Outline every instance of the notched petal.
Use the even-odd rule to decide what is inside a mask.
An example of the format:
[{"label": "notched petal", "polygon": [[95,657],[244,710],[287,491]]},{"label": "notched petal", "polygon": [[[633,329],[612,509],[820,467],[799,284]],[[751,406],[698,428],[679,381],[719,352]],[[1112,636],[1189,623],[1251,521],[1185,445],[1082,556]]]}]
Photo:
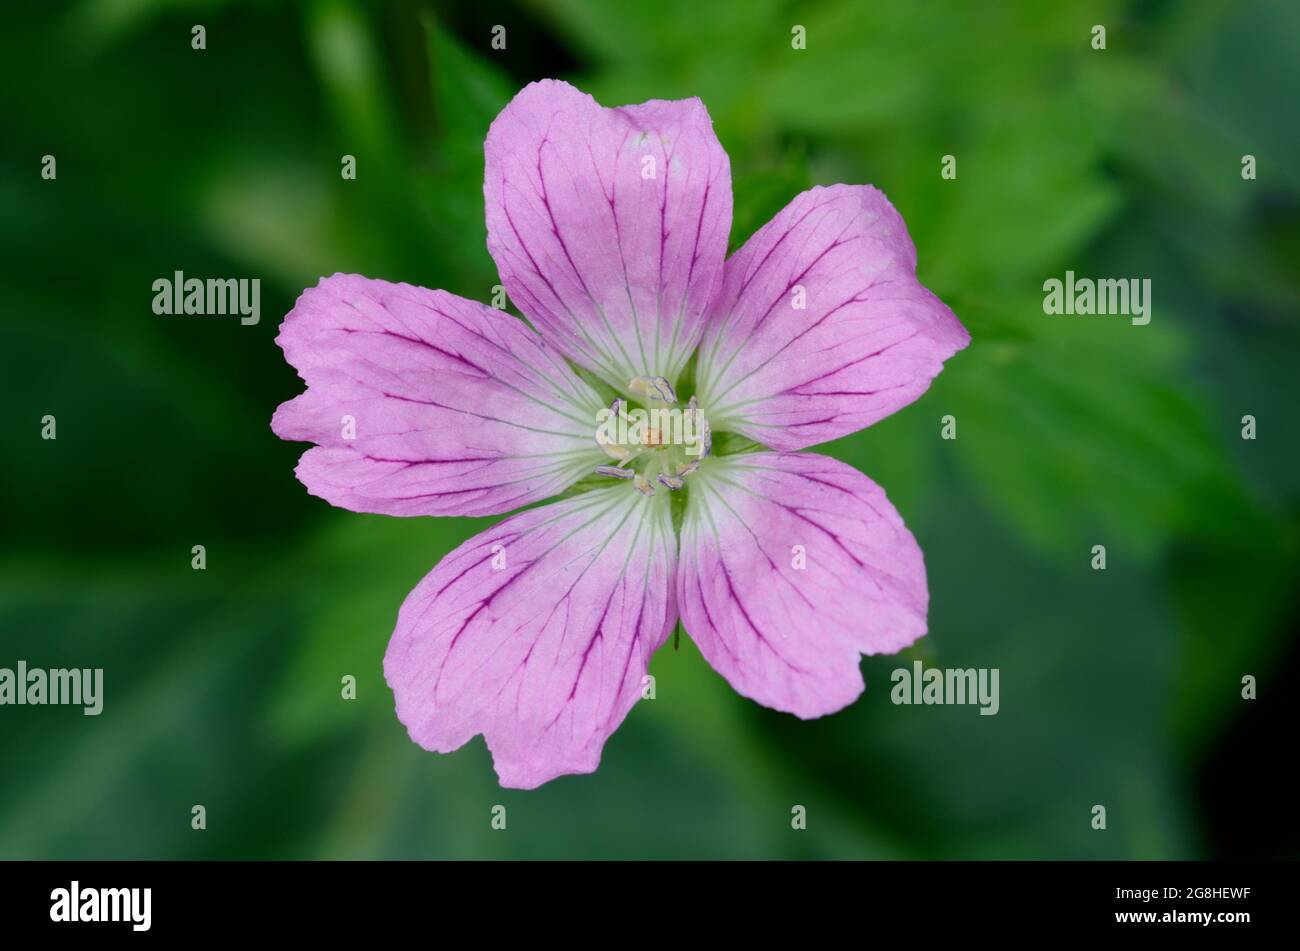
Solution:
[{"label": "notched petal", "polygon": [[444,292],[337,274],[303,293],[285,320],[276,339],[309,388],[277,409],[271,428],[283,439],[317,443],[301,457],[296,474],[312,493],[352,511],[400,515],[486,515],[504,512],[560,493],[605,458],[592,439],[600,397],[567,366],[561,356],[520,321],[500,311]]},{"label": "notched petal", "polygon": [[691,480],[691,494],[681,531],[678,598],[683,624],[707,660],[740,693],[770,707],[808,718],[833,712],[852,702],[863,690],[859,655],[896,652],[925,634],[928,594],[921,550],[882,490],[854,468],[818,454],[757,453],[714,459]]},{"label": "notched petal", "polygon": [[879,191],[869,186],[840,185],[803,192],[727,261],[725,281],[701,343],[697,377],[700,398],[715,428],[737,431],[768,447],[789,452],[846,435],[891,414],[921,396],[948,357],[967,345],[970,336],[948,307],[915,279],[916,252],[900,215]]},{"label": "notched petal", "polygon": [[666,498],[648,499],[619,485],[517,514],[466,543],[446,557],[405,600],[384,663],[385,675],[396,696],[398,716],[419,745],[445,754],[478,734],[484,735],[503,787],[532,788],[560,775],[595,771],[605,742],[640,697],[650,658],[677,621],[672,585],[677,552]]},{"label": "notched petal", "polygon": [[547,80],[526,86],[494,121],[486,140],[485,192],[489,248],[511,298],[551,343],[619,390],[633,377],[664,377],[668,393],[699,339],[705,315],[720,284],[732,213],[730,167],[700,100],[655,101],[610,110],[566,83]]}]

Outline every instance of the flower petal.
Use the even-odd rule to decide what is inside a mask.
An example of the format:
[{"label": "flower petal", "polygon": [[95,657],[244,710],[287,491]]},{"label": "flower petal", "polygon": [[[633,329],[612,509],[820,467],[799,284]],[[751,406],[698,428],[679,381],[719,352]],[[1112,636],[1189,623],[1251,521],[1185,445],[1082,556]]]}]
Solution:
[{"label": "flower petal", "polygon": [[485,190],[489,248],[512,299],[553,345],[618,388],[635,377],[663,376],[673,383],[698,342],[706,312],[721,280],[732,211],[729,159],[717,140],[706,109],[698,99],[660,101],[608,110],[566,83],[547,80],[526,86],[494,121],[487,138]]},{"label": "flower petal", "polygon": [[833,712],[852,702],[863,691],[859,654],[895,653],[925,634],[928,594],[921,550],[882,490],[854,468],[817,454],[757,453],[710,459],[692,476],[691,493],[681,531],[678,601],[683,624],[707,660],[740,693],[770,707],[808,718]]},{"label": "flower petal", "polygon": [[352,511],[400,515],[483,515],[501,513],[558,493],[606,459],[593,441],[601,398],[524,323],[498,310],[439,291],[339,274],[302,293],[276,339],[308,385],[308,391],[278,407],[271,426],[280,438],[317,443],[301,459],[296,474],[311,493]]},{"label": "flower petal", "polygon": [[386,677],[395,694],[398,715],[415,741],[427,749],[449,753],[480,732],[488,743],[501,784],[530,789],[562,774],[591,772],[597,767],[604,742],[639,698],[651,655],[663,643],[676,620],[672,581],[675,565],[675,546],[666,492],[650,499],[621,484],[517,514],[474,538],[447,556],[404,601],[384,663]]},{"label": "flower petal", "polygon": [[734,429],[770,448],[791,451],[852,433],[902,408],[923,393],[946,359],[969,343],[969,335],[947,306],[915,280],[916,253],[902,219],[882,193],[872,187],[840,185],[803,192],[727,261],[724,283],[701,344],[697,379],[698,395],[715,430]]}]

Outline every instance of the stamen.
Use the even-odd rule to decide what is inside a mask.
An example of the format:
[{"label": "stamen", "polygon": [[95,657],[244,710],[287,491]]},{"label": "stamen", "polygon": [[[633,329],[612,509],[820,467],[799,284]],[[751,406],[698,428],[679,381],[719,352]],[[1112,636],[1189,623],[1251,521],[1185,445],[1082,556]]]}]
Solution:
[{"label": "stamen", "polygon": [[634,477],[633,482],[635,489],[646,496],[653,496],[655,491],[654,486],[639,474]]},{"label": "stamen", "polygon": [[652,378],[639,376],[632,379],[628,385],[629,391],[649,399],[669,403],[677,403],[677,397],[669,381],[661,376]]},{"label": "stamen", "polygon": [[679,490],[683,488],[684,482],[682,478],[665,474],[660,474],[656,481],[671,490]]},{"label": "stamen", "polygon": [[[712,450],[712,441],[711,428],[705,416],[700,412],[697,397],[693,394],[687,404],[686,415],[697,431],[695,440],[687,450],[687,454],[697,456],[699,460],[708,457]],[[698,466],[698,459],[692,466],[689,471],[693,472]]]},{"label": "stamen", "polygon": [[636,472],[633,469],[607,465],[602,465],[595,468],[595,472],[600,475],[623,479],[630,479],[636,476]]},{"label": "stamen", "polygon": [[700,460],[695,460],[689,463],[678,463],[676,466],[676,474],[681,477],[688,476],[696,471],[700,466]]},{"label": "stamen", "polygon": [[595,440],[600,448],[609,456],[621,463],[628,462],[636,453],[631,448],[615,443],[608,441],[602,432],[598,431]]},{"label": "stamen", "polygon": [[[616,437],[611,433],[606,433],[606,427],[602,424],[595,433],[595,441],[604,453],[620,463],[625,463],[639,451],[615,441]],[[622,399],[614,399],[609,408],[612,420],[616,421],[622,418],[626,404]]]}]

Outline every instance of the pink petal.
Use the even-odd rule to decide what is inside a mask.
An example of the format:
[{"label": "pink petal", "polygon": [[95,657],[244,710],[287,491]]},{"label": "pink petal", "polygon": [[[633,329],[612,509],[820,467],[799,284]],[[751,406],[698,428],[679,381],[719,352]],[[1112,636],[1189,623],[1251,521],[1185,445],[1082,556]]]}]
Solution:
[{"label": "pink petal", "polygon": [[706,312],[720,282],[731,221],[732,203],[729,160],[715,137],[707,111],[699,100],[659,101],[608,110],[566,83],[547,80],[526,86],[494,121],[487,138],[485,190],[489,248],[510,296],[553,345],[615,386],[624,387],[633,376],[663,376],[674,382],[698,341]]},{"label": "pink petal", "polygon": [[283,323],[277,341],[309,386],[306,392],[278,407],[271,428],[283,439],[317,443],[301,459],[296,474],[311,493],[352,511],[402,515],[483,515],[501,513],[558,493],[606,459],[593,440],[601,399],[532,330],[506,313],[442,292],[339,273],[303,293]]},{"label": "pink petal", "polygon": [[[666,494],[648,498],[621,484],[517,514],[474,538],[447,556],[404,602],[384,663],[386,677],[396,696],[398,715],[415,741],[427,749],[449,753],[480,732],[486,738],[502,786],[532,788],[562,774],[591,772],[597,767],[604,743],[640,697],[651,654],[663,643],[677,619],[672,589],[675,547]],[[494,569],[493,557],[504,558],[504,567]]]},{"label": "pink petal", "polygon": [[[697,381],[700,401],[714,430],[733,429],[777,450],[791,451],[849,434],[894,412],[922,395],[949,356],[966,346],[970,336],[948,307],[915,280],[916,253],[901,217],[878,189],[867,186],[838,185],[803,192],[727,261],[724,283],[701,344]],[[798,308],[800,288],[805,296],[803,309]]]},{"label": "pink petal", "polygon": [[740,693],[770,707],[808,718],[833,712],[852,702],[864,689],[859,667],[860,654],[893,653],[925,634],[928,594],[921,550],[880,487],[850,466],[816,454],[757,453],[709,460],[692,478],[691,493],[681,531],[678,601],[684,626],[709,662]]}]

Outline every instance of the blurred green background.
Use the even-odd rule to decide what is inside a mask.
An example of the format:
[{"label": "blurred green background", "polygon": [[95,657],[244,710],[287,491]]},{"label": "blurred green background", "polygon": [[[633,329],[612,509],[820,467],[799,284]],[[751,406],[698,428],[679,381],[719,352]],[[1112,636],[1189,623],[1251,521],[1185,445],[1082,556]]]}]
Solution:
[{"label": "blurred green background", "polygon": [[[0,36],[0,236],[3,240],[0,666],[105,667],[105,712],[96,719],[62,707],[0,707],[0,857],[634,857],[1172,858],[1299,855],[1294,810],[1297,591],[1300,221],[1299,8],[1292,2],[1041,3],[554,0],[504,4],[88,0],[6,4]],[[484,244],[481,141],[494,114],[528,80],[568,78],[607,105],[697,95],[705,101],[734,169],[734,245],[812,183],[876,183],[904,214],[920,253],[920,278],[955,309],[975,337],[916,405],[828,449],[883,485],[923,545],[931,578],[931,634],[905,655],[864,660],[868,691],[846,712],[806,724],[735,696],[686,639],[656,656],[657,700],[640,704],[607,745],[601,770],[525,792],[499,790],[481,739],[446,757],[418,750],[397,720],[380,664],[402,598],[444,553],[491,520],[397,519],[345,512],[308,495],[291,474],[302,447],[272,436],[271,411],[303,388],[272,339],[301,289],[338,270],[488,298],[497,278]],[[1152,323],[1044,316],[1041,283],[1071,268],[1080,275],[1151,278]],[[918,658],[930,665],[1000,668],[1001,711],[891,705],[889,672]],[[191,276],[261,278],[262,322],[153,315],[151,282],[178,269]],[[1107,571],[1089,569],[1092,545],[1108,546]],[[1242,675],[1258,677],[1259,700],[1240,699]],[[342,675],[358,678],[358,700],[340,700]],[[191,805],[207,807],[207,831],[190,829]],[[357,180],[340,179],[341,155],[357,156]],[[792,805],[808,807],[807,831],[791,830]],[[938,438],[943,415],[958,418],[957,440]],[[1258,157],[1258,181],[1240,178],[1245,153]],[[39,438],[43,415],[57,416],[57,441]],[[190,570],[194,544],[207,546],[207,571]],[[57,180],[40,179],[42,155],[57,156]],[[191,25],[207,27],[207,50],[191,50]],[[489,828],[496,803],[508,807],[508,830]],[[1107,26],[1107,50],[1090,48],[1092,25]],[[943,154],[958,159],[957,180],[939,177]],[[1258,417],[1258,439],[1240,438],[1244,414]],[[793,25],[807,27],[807,50],[790,49]],[[1106,831],[1089,826],[1096,803],[1108,808]],[[506,26],[507,49],[489,46],[495,24]]]}]

